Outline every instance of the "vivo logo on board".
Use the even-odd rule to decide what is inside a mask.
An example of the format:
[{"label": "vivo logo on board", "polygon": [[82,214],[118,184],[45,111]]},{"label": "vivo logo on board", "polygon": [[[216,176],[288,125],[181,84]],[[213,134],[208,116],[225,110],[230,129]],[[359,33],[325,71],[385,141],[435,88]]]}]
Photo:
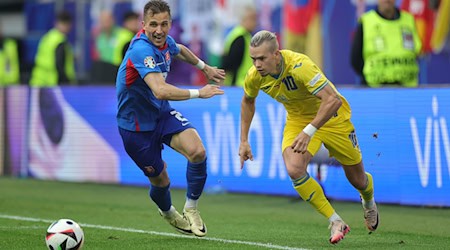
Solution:
[{"label": "vivo logo on board", "polygon": [[[432,116],[426,119],[425,135],[422,146],[422,141],[418,131],[416,118],[412,117],[410,119],[410,123],[412,136],[420,179],[422,187],[427,187],[429,183],[429,175],[431,170],[430,165],[430,160],[432,156],[430,154],[432,145],[434,148],[435,169],[436,175],[436,187],[441,188],[443,184],[442,181],[442,175],[448,173],[450,178],[450,146],[448,128],[446,119],[442,116],[439,115],[439,105],[437,97],[433,95],[432,102]],[[444,161],[441,160],[441,154],[443,151],[446,161],[447,169],[443,169]]]}]

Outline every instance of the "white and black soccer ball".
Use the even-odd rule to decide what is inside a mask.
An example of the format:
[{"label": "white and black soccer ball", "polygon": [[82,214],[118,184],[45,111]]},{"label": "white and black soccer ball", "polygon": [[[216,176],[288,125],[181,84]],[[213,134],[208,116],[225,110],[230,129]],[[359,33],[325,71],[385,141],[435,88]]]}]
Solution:
[{"label": "white and black soccer ball", "polygon": [[81,249],[83,245],[84,241],[84,234],[82,228],[74,221],[70,219],[59,219],[51,224],[48,228],[45,239],[48,249],[53,250],[61,249],[68,250],[72,250]]}]

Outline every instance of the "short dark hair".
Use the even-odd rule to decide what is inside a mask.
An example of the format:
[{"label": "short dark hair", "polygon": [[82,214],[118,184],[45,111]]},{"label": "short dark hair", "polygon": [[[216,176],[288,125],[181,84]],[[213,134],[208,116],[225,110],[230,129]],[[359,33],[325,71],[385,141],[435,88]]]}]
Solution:
[{"label": "short dark hair", "polygon": [[166,12],[171,16],[170,7],[167,2],[166,2],[162,0],[151,0],[145,5],[143,15],[144,19],[145,19],[147,15],[153,16],[153,15]]},{"label": "short dark hair", "polygon": [[57,22],[68,23],[72,23],[72,15],[67,11],[61,11],[59,12],[58,12],[56,16],[56,20]]},{"label": "short dark hair", "polygon": [[123,20],[124,22],[130,20],[134,19],[138,19],[139,18],[139,14],[135,12],[131,11],[127,12],[126,12],[123,17]]}]

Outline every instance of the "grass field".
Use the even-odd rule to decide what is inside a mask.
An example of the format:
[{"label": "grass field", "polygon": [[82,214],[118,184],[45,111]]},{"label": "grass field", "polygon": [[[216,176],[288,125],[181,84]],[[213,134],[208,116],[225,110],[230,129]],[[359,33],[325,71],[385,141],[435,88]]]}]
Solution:
[{"label": "grass field", "polygon": [[[70,218],[81,224],[85,234],[84,249],[318,249],[331,248],[354,249],[450,249],[450,209],[406,207],[379,204],[381,220],[378,232],[369,235],[364,227],[362,211],[360,204],[354,203],[332,202],[336,209],[351,227],[351,231],[344,240],[335,246],[328,243],[329,232],[327,221],[319,215],[306,203],[293,198],[235,194],[203,195],[199,208],[208,227],[208,235],[204,238],[197,238],[178,234],[158,215],[156,207],[149,199],[147,188],[141,187],[79,183],[70,183],[8,178],[2,177],[0,181],[0,249],[45,249],[44,237],[46,229],[52,221],[61,218]],[[180,190],[172,190],[172,198],[175,206],[181,211],[184,202],[184,192]]]}]

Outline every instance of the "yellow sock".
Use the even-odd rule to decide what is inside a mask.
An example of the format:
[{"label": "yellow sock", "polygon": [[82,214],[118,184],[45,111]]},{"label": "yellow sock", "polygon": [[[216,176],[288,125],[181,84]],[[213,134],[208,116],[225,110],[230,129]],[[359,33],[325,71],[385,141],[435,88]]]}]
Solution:
[{"label": "yellow sock", "polygon": [[366,188],[362,190],[358,190],[361,195],[363,200],[366,201],[370,201],[372,200],[374,196],[373,179],[371,175],[371,174],[366,172],[367,180],[367,184]]},{"label": "yellow sock", "polygon": [[328,219],[333,215],[335,211],[325,196],[322,188],[317,181],[310,177],[308,173],[304,176],[299,178],[292,181],[294,188],[298,193],[302,199],[310,203],[317,211]]}]

